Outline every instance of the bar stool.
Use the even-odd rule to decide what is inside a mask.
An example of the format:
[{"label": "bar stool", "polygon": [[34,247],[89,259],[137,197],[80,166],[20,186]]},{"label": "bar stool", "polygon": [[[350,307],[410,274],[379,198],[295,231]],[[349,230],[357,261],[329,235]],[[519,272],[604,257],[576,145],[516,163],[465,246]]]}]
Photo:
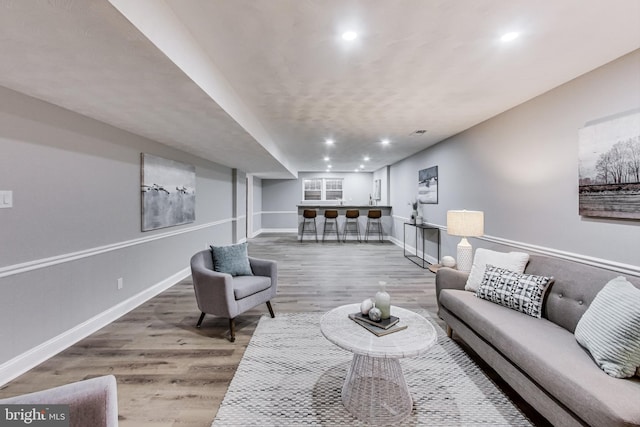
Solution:
[{"label": "bar stool", "polygon": [[[340,240],[338,232],[338,224],[337,220],[338,216],[338,211],[336,210],[325,210],[324,214],[325,220],[323,230],[323,236],[322,241],[324,242],[328,224],[332,224],[335,228],[336,236],[338,242],[340,242]],[[334,220],[331,223],[330,220]]]},{"label": "bar stool", "polygon": [[[359,231],[359,209],[354,209],[352,210],[350,209],[346,211],[345,216],[346,217],[344,226],[343,235],[343,241],[346,242],[347,233],[351,233],[355,232],[358,242],[361,242],[361,239]],[[352,226],[351,231],[349,229],[350,224],[351,226],[355,225],[355,231]]]},{"label": "bar stool", "polygon": [[378,209],[373,209],[368,211],[367,220],[367,224],[365,236],[365,241],[369,242],[368,241],[368,237],[370,232],[377,232],[379,237],[379,241],[383,243],[383,232],[382,225],[381,221],[382,211]]},{"label": "bar stool", "polygon": [[[303,222],[301,235],[300,242],[303,240],[305,232],[305,226],[309,221],[309,225],[314,224],[313,231],[315,234],[315,241],[318,242],[317,231],[317,226],[316,221],[317,211],[310,209],[305,209],[303,212]],[[309,229],[309,230],[310,233],[313,230]]]}]

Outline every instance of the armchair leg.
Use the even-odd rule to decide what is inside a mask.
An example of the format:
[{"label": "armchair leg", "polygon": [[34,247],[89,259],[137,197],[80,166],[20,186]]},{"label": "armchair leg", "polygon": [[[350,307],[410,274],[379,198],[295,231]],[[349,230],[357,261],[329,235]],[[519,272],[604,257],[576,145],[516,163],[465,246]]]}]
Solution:
[{"label": "armchair leg", "polygon": [[448,324],[446,327],[446,332],[448,337],[451,338],[453,337],[453,330]]},{"label": "armchair leg", "polygon": [[275,315],[270,301],[268,301],[266,302],[271,318],[275,318]]},{"label": "armchair leg", "polygon": [[230,339],[229,337],[230,342],[234,342],[235,340],[235,323],[233,318],[231,318],[230,320],[229,318],[230,332]]},{"label": "armchair leg", "polygon": [[201,324],[205,316],[205,314],[206,313],[202,312],[200,317],[197,323],[196,327],[199,328],[201,327]]}]

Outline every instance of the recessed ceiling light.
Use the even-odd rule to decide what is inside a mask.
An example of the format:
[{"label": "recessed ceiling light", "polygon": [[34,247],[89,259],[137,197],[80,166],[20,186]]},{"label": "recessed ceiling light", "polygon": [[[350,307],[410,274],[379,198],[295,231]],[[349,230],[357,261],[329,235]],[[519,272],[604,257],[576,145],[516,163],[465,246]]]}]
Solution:
[{"label": "recessed ceiling light", "polygon": [[330,169],[326,169],[327,174],[329,171],[330,173]]},{"label": "recessed ceiling light", "polygon": [[326,156],[324,157],[324,161],[329,161],[330,159],[330,157]]},{"label": "recessed ceiling light", "polygon": [[384,139],[380,142],[384,145],[387,145],[391,142],[387,139]]},{"label": "recessed ceiling light", "polygon": [[514,40],[519,37],[520,33],[516,32],[508,32],[501,37],[501,41],[504,42],[509,42]]},{"label": "recessed ceiling light", "polygon": [[326,142],[327,145],[333,145],[334,143],[335,142],[331,139],[327,139]]},{"label": "recessed ceiling light", "polygon": [[331,169],[332,167],[332,165],[327,165],[327,168]]},{"label": "recessed ceiling light", "polygon": [[360,167],[362,170],[364,168],[364,164],[361,164]]},{"label": "recessed ceiling light", "polygon": [[359,172],[359,169],[355,168],[357,169],[354,169],[354,172]]},{"label": "recessed ceiling light", "polygon": [[346,41],[352,41],[356,39],[358,35],[357,34],[355,31],[347,31],[342,34],[342,39]]},{"label": "recessed ceiling light", "polygon": [[369,156],[365,156],[364,159],[365,163],[366,162],[370,160],[370,157]]}]

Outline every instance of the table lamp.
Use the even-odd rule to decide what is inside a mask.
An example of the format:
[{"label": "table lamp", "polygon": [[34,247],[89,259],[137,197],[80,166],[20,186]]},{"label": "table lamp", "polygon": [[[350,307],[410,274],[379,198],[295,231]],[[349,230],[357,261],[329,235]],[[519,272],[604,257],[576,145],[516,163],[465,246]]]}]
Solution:
[{"label": "table lamp", "polygon": [[484,235],[484,213],[480,211],[454,210],[449,210],[447,213],[447,234],[455,236],[463,237],[457,246],[457,260],[458,270],[465,272],[469,272],[471,270],[473,258],[473,252],[472,247],[466,237],[478,237]]}]

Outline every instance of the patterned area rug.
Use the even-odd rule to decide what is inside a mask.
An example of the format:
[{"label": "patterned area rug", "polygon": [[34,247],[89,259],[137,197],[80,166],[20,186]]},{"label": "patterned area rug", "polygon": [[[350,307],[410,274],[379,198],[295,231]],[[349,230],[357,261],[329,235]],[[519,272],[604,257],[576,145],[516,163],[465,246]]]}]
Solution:
[{"label": "patterned area rug", "polygon": [[[319,324],[322,313],[278,314],[276,318],[262,317],[225,396],[212,427],[235,426],[359,426],[366,425],[353,418],[341,404],[341,390],[352,355],[329,342],[321,334]],[[402,359],[401,364],[414,401],[412,415],[403,422],[402,426],[532,426],[529,421],[464,352],[457,344],[447,337],[440,327],[436,326],[439,335],[438,344],[421,356],[411,359]],[[433,322],[425,310],[420,313]]]}]

